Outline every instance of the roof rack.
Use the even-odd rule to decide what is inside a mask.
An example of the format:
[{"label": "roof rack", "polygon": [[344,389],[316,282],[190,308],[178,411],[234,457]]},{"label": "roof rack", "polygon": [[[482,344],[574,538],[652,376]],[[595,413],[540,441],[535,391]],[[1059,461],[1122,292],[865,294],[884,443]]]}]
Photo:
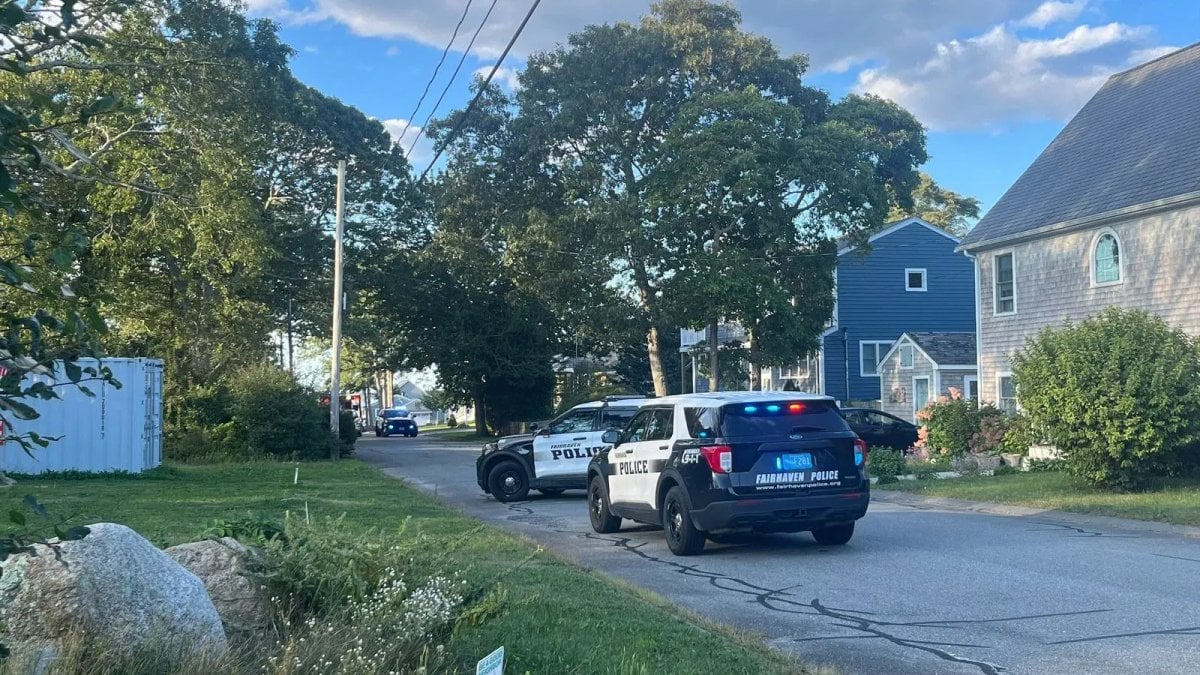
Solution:
[{"label": "roof rack", "polygon": [[625,394],[623,395],[607,395],[602,399],[605,403],[623,400],[638,399],[646,398],[645,396],[638,394]]}]

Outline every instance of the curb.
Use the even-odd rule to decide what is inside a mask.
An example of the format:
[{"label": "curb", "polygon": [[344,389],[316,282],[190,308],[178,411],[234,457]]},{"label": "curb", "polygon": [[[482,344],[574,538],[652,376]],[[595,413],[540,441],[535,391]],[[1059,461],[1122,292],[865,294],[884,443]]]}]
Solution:
[{"label": "curb", "polygon": [[1200,527],[1077,513],[1057,510],[939,497],[932,497],[892,491],[873,489],[871,495],[873,501],[917,508],[934,508],[955,511],[1014,517],[1035,518],[1041,520],[1051,520],[1075,526],[1107,529],[1144,535],[1149,534],[1196,539],[1200,539]]}]

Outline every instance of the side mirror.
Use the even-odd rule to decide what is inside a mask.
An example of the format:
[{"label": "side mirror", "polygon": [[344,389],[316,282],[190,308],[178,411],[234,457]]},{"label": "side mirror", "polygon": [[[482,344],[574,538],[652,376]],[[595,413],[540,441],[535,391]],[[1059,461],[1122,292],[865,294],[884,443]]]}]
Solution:
[{"label": "side mirror", "polygon": [[540,425],[536,422],[529,425],[529,430],[531,433],[535,433],[539,431],[540,429]]},{"label": "side mirror", "polygon": [[621,432],[613,429],[609,429],[604,432],[602,436],[602,442],[611,445],[616,445],[619,443],[621,436]]}]

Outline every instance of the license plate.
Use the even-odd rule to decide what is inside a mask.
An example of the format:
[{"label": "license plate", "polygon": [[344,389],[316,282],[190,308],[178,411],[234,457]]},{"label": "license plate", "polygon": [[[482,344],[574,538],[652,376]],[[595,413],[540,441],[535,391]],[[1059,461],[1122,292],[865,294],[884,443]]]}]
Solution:
[{"label": "license plate", "polygon": [[792,471],[809,470],[813,468],[813,461],[811,453],[799,453],[795,454],[784,454],[780,456],[781,469],[784,471]]}]

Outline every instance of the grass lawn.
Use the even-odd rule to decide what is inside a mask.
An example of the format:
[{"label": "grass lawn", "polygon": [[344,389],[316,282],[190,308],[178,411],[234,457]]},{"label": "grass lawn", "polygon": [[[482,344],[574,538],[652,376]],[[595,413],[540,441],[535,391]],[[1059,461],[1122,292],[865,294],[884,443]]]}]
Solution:
[{"label": "grass lawn", "polygon": [[460,628],[448,645],[459,671],[470,671],[477,660],[502,644],[508,656],[508,673],[758,673],[807,672],[801,665],[748,637],[707,625],[646,596],[564,562],[521,539],[467,517],[355,460],[299,464],[299,485],[293,485],[295,464],[269,463],[164,467],[139,477],[56,479],[24,478],[13,488],[0,490],[0,514],[17,506],[24,495],[35,494],[54,514],[79,514],[79,523],[106,521],[127,524],[161,547],[197,539],[209,520],[255,514],[304,516],[306,504],[310,518],[342,517],[347,528],[394,530],[405,526],[405,534],[422,534],[451,558],[467,580],[488,588],[497,584],[508,594],[499,614],[480,624]]},{"label": "grass lawn", "polygon": [[1200,478],[1165,479],[1152,491],[1133,493],[1118,493],[1091,487],[1080,480],[1061,472],[1029,472],[1016,474],[939,480],[905,481],[879,486],[878,490],[893,490],[934,496],[1010,504],[1091,514],[1196,526],[1200,526]]}]

